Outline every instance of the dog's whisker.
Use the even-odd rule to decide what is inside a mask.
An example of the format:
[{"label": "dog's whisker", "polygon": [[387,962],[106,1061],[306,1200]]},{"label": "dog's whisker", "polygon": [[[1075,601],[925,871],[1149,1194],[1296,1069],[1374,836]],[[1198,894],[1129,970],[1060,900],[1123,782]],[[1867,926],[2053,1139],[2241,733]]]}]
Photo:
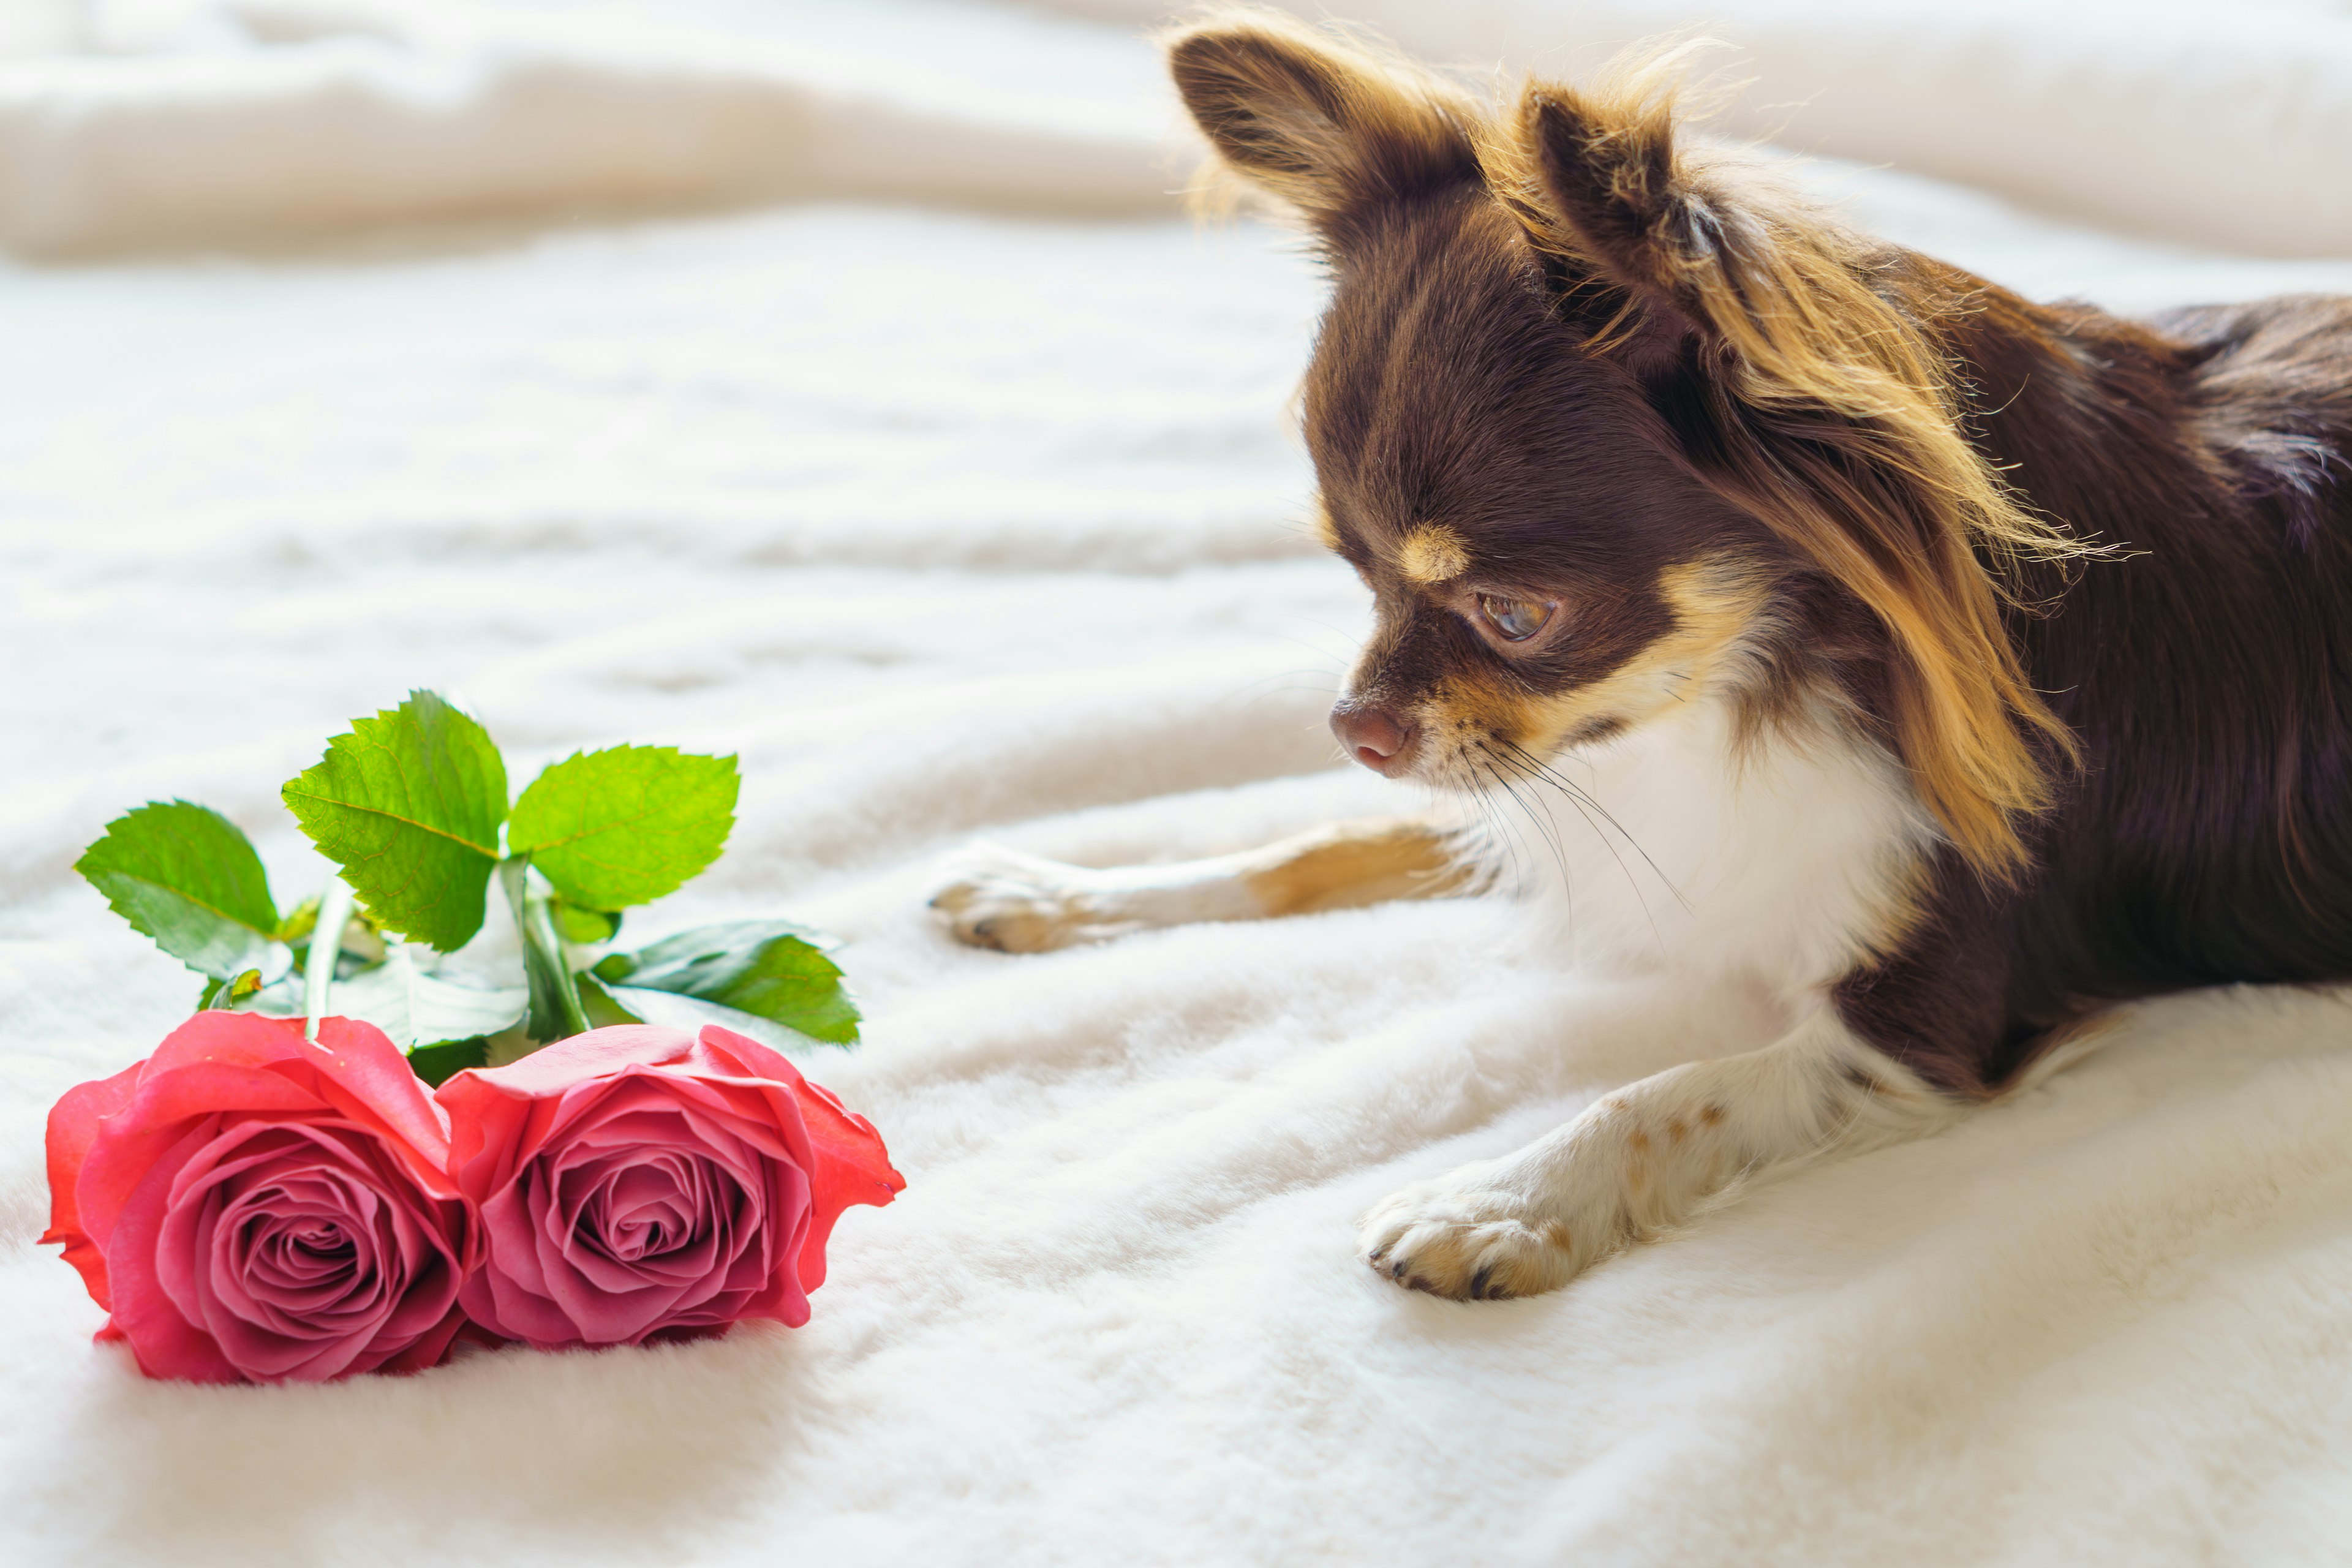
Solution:
[{"label": "dog's whisker", "polygon": [[[1497,737],[1517,765],[1538,781],[1551,785],[1578,805],[1580,812],[1588,808],[1598,815],[1643,859],[1663,886],[1687,910],[1691,907],[1687,899],[1628,829],[1587,789],[1577,784],[1515,742]],[[1607,837],[1595,828],[1596,835],[1607,843]]]},{"label": "dog's whisker", "polygon": [[[1682,148],[1664,56],[1587,86],[1535,82],[1500,116],[1440,77],[1268,12],[1192,22],[1167,42],[1174,82],[1212,149],[1300,216],[1337,275],[1302,395],[1320,535],[1371,588],[1374,619],[1330,720],[1343,756],[1455,798],[1445,812],[1338,826],[1189,866],[1087,871],[1013,857],[969,869],[939,903],[965,941],[1041,948],[1185,919],[1235,919],[1510,884],[1571,911],[1562,963],[1644,968],[1643,921],[1676,985],[1721,986],[1727,1023],[1751,1011],[1723,975],[1748,975],[1793,1003],[1769,1036],[1620,1087],[1528,1147],[1398,1191],[1362,1219],[1360,1253],[1397,1283],[1456,1299],[1531,1295],[1696,1215],[1748,1173],[1932,1131],[2011,1085],[2093,1007],[2216,980],[2352,980],[2352,817],[2342,808],[2352,506],[2333,484],[2352,444],[2352,303],[2306,296],[2126,322],[2084,304],[2052,310],[1816,216],[1728,163]],[[2111,897],[2117,876],[2161,892],[2161,942]],[[1661,922],[1645,889],[1654,879],[1698,918]],[[1634,387],[1673,366],[1672,417]],[[1506,733],[1594,741],[1550,758]],[[1598,867],[1584,833],[1610,853],[1631,897]]]},{"label": "dog's whisker", "polygon": [[[1657,925],[1654,913],[1650,907],[1638,880],[1608,836],[1596,826],[1590,816],[1586,815],[1585,805],[1580,798],[1580,793],[1563,786],[1559,781],[1543,777],[1538,774],[1530,774],[1531,782],[1540,782],[1553,784],[1584,820],[1595,837],[1609,850],[1613,860],[1617,865],[1651,930],[1654,941],[1657,942],[1663,952],[1665,942]],[[1513,759],[1496,752],[1487,752],[1497,763],[1524,769],[1525,764],[1517,763]],[[1636,845],[1637,853],[1640,847]]]},{"label": "dog's whisker", "polygon": [[1488,774],[1506,797],[1517,806],[1551,850],[1559,872],[1559,885],[1565,890],[1572,885],[1572,879],[1564,847],[1558,837],[1556,826],[1524,798],[1498,770],[1488,767]]}]

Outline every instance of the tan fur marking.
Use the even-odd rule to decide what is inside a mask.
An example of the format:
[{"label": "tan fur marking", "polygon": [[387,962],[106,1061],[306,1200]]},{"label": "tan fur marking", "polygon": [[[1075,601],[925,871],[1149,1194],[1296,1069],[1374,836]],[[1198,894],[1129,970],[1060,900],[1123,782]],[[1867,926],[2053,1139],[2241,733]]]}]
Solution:
[{"label": "tan fur marking", "polygon": [[1412,817],[1381,817],[1329,825],[1249,851],[1168,865],[1103,868],[1071,866],[997,847],[975,847],[930,902],[959,941],[1009,952],[1041,952],[1143,930],[1199,921],[1243,921],[1472,891],[1490,880],[1492,870],[1456,827]]},{"label": "tan fur marking", "polygon": [[[2000,472],[1970,445],[1957,412],[1962,400],[1942,348],[1915,319],[1976,305],[1919,297],[1908,310],[1888,298],[1890,272],[1867,247],[1833,224],[1742,179],[1703,152],[1676,145],[1674,102],[1677,52],[1629,56],[1591,89],[1529,82],[1517,113],[1473,124],[1488,184],[1538,245],[1627,289],[1629,320],[1641,298],[1664,298],[1724,345],[1727,387],[1765,422],[1843,433],[1832,460],[1782,444],[1734,442],[1707,478],[1819,565],[1878,616],[1894,646],[1892,698],[1898,742],[1924,802],[1978,868],[2006,879],[2026,863],[2017,820],[2047,805],[2053,788],[2038,748],[2064,762],[2079,755],[2077,740],[2030,684],[2000,616],[2020,563],[2071,562],[2100,552],[2028,508]],[[1693,211],[1717,214],[1706,247],[1678,244]]]},{"label": "tan fur marking", "polygon": [[1342,542],[1337,527],[1327,509],[1318,502],[1314,509],[1312,523],[1318,540],[1328,549],[1337,552],[1340,548]]},{"label": "tan fur marking", "polygon": [[1678,1118],[1669,1120],[1666,1125],[1671,1141],[1678,1143],[1687,1136],[1687,1126]]},{"label": "tan fur marking", "polygon": [[1166,35],[1172,74],[1197,122],[1233,170],[1328,229],[1361,205],[1475,175],[1537,245],[1624,292],[1617,321],[1590,346],[1611,353],[1639,322],[1644,300],[1670,304],[1722,347],[1722,385],[1765,433],[1734,439],[1704,476],[1870,608],[1892,642],[1890,696],[1895,740],[1922,800],[1972,865],[1998,879],[2016,877],[2029,859],[2019,824],[2052,801],[2052,771],[2079,758],[2079,741],[2031,685],[2001,616],[2022,563],[2074,562],[2101,551],[2034,511],[1966,434],[1962,391],[1936,334],[1940,320],[1981,308],[1977,295],[1905,278],[1866,243],[1676,135],[1674,87],[1686,49],[1635,51],[1587,88],[1529,82],[1515,112],[1493,114],[1433,73],[1273,12],[1226,9]]},{"label": "tan fur marking", "polygon": [[1465,539],[1455,530],[1444,524],[1423,524],[1413,529],[1400,547],[1397,557],[1398,570],[1410,580],[1426,585],[1458,578],[1469,570],[1470,557]]},{"label": "tan fur marking", "polygon": [[1451,836],[1416,819],[1380,819],[1341,825],[1277,845],[1281,857],[1244,875],[1245,885],[1269,917],[1363,906],[1396,899],[1438,896],[1467,888],[1474,870],[1456,852]]},{"label": "tan fur marking", "polygon": [[1563,740],[1588,725],[1611,719],[1628,728],[1640,725],[1707,687],[1748,634],[1768,600],[1763,584],[1727,562],[1693,562],[1670,567],[1659,575],[1659,591],[1675,614],[1675,626],[1607,678],[1548,699],[1534,699],[1449,682],[1444,700],[1453,710],[1444,716],[1468,730],[1500,731],[1531,752],[1547,755]]},{"label": "tan fur marking", "polygon": [[1725,1119],[1726,1112],[1718,1106],[1709,1105],[1702,1108],[1699,1113],[1701,1121],[1710,1127],[1720,1124]]}]

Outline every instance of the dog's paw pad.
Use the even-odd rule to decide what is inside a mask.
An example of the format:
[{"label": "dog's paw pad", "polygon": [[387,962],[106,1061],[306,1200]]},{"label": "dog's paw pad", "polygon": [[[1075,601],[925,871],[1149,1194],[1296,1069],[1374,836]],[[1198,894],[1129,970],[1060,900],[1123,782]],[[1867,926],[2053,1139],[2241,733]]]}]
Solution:
[{"label": "dog's paw pad", "polygon": [[1540,1214],[1523,1196],[1486,1181],[1484,1167],[1471,1167],[1445,1178],[1403,1189],[1376,1206],[1363,1219],[1360,1239],[1362,1259],[1377,1272],[1404,1287],[1459,1300],[1504,1299],[1544,1293],[1564,1283],[1577,1270],[1574,1240],[1563,1225]]},{"label": "dog's paw pad", "polygon": [[956,939],[969,945],[1010,952],[1045,952],[1105,934],[1093,900],[1079,884],[1083,869],[991,845],[964,850],[944,867],[942,882],[928,904]]}]

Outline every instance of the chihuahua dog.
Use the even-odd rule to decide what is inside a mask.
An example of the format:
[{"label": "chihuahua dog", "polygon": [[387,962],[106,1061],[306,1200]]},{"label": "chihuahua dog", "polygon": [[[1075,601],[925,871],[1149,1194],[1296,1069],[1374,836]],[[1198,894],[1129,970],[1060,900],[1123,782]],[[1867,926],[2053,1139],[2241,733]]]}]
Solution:
[{"label": "chihuahua dog", "polygon": [[[1998,1094],[2121,1001],[2200,985],[2352,978],[2352,500],[2336,482],[2352,451],[2352,300],[2295,297],[2127,322],[2084,304],[2036,305],[1935,259],[1851,233],[1778,192],[1751,166],[1680,137],[1662,71],[1632,69],[1596,89],[1535,83],[1502,111],[1413,67],[1275,15],[1227,13],[1174,35],[1169,60],[1183,99],[1223,164],[1304,220],[1333,281],[1303,400],[1324,536],[1371,590],[1378,621],[1330,721],[1347,753],[1373,770],[1470,797],[1540,783],[1559,864],[1563,962],[1767,986],[1790,1021],[1780,1038],[1632,1083],[1527,1149],[1397,1193],[1363,1220],[1363,1258],[1399,1283],[1463,1300],[1554,1289],[1622,1245],[1676,1225],[1748,1173],[1931,1131]],[[1471,890],[1492,879],[1481,837],[1444,814],[1335,827],[1221,860],[1100,871],[1003,854],[968,868],[934,902],[965,942],[1024,952],[1176,921],[1245,919]]]}]

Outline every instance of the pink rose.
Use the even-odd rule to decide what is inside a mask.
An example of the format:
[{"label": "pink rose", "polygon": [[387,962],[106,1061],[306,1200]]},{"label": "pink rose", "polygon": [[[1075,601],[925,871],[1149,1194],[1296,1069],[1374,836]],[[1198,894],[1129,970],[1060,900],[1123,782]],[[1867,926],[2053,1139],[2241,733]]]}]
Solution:
[{"label": "pink rose", "polygon": [[401,1053],[372,1025],[338,1018],[322,1019],[318,1042],[305,1040],[300,1021],[207,1010],[181,1026],[143,1063],[67,1092],[47,1119],[47,1155],[53,1220],[44,1241],[59,1242],[110,1319],[99,1338],[127,1340],[147,1375],[200,1382],[319,1381],[374,1370],[410,1370],[437,1363],[464,1322],[457,1300],[474,1247],[471,1219],[448,1174],[446,1121]]},{"label": "pink rose", "polygon": [[639,1342],[653,1335],[717,1329],[749,1317],[800,1325],[808,1319],[806,1293],[823,1281],[825,1241],[837,1216],[850,1204],[886,1205],[904,1185],[875,1129],[763,1045],[713,1025],[693,1037],[671,1028],[633,1026],[603,1028],[557,1042],[503,1068],[459,1072],[436,1092],[451,1121],[454,1175],[480,1214],[487,1243],[483,1265],[464,1285],[465,1310],[484,1329],[543,1348]]}]

